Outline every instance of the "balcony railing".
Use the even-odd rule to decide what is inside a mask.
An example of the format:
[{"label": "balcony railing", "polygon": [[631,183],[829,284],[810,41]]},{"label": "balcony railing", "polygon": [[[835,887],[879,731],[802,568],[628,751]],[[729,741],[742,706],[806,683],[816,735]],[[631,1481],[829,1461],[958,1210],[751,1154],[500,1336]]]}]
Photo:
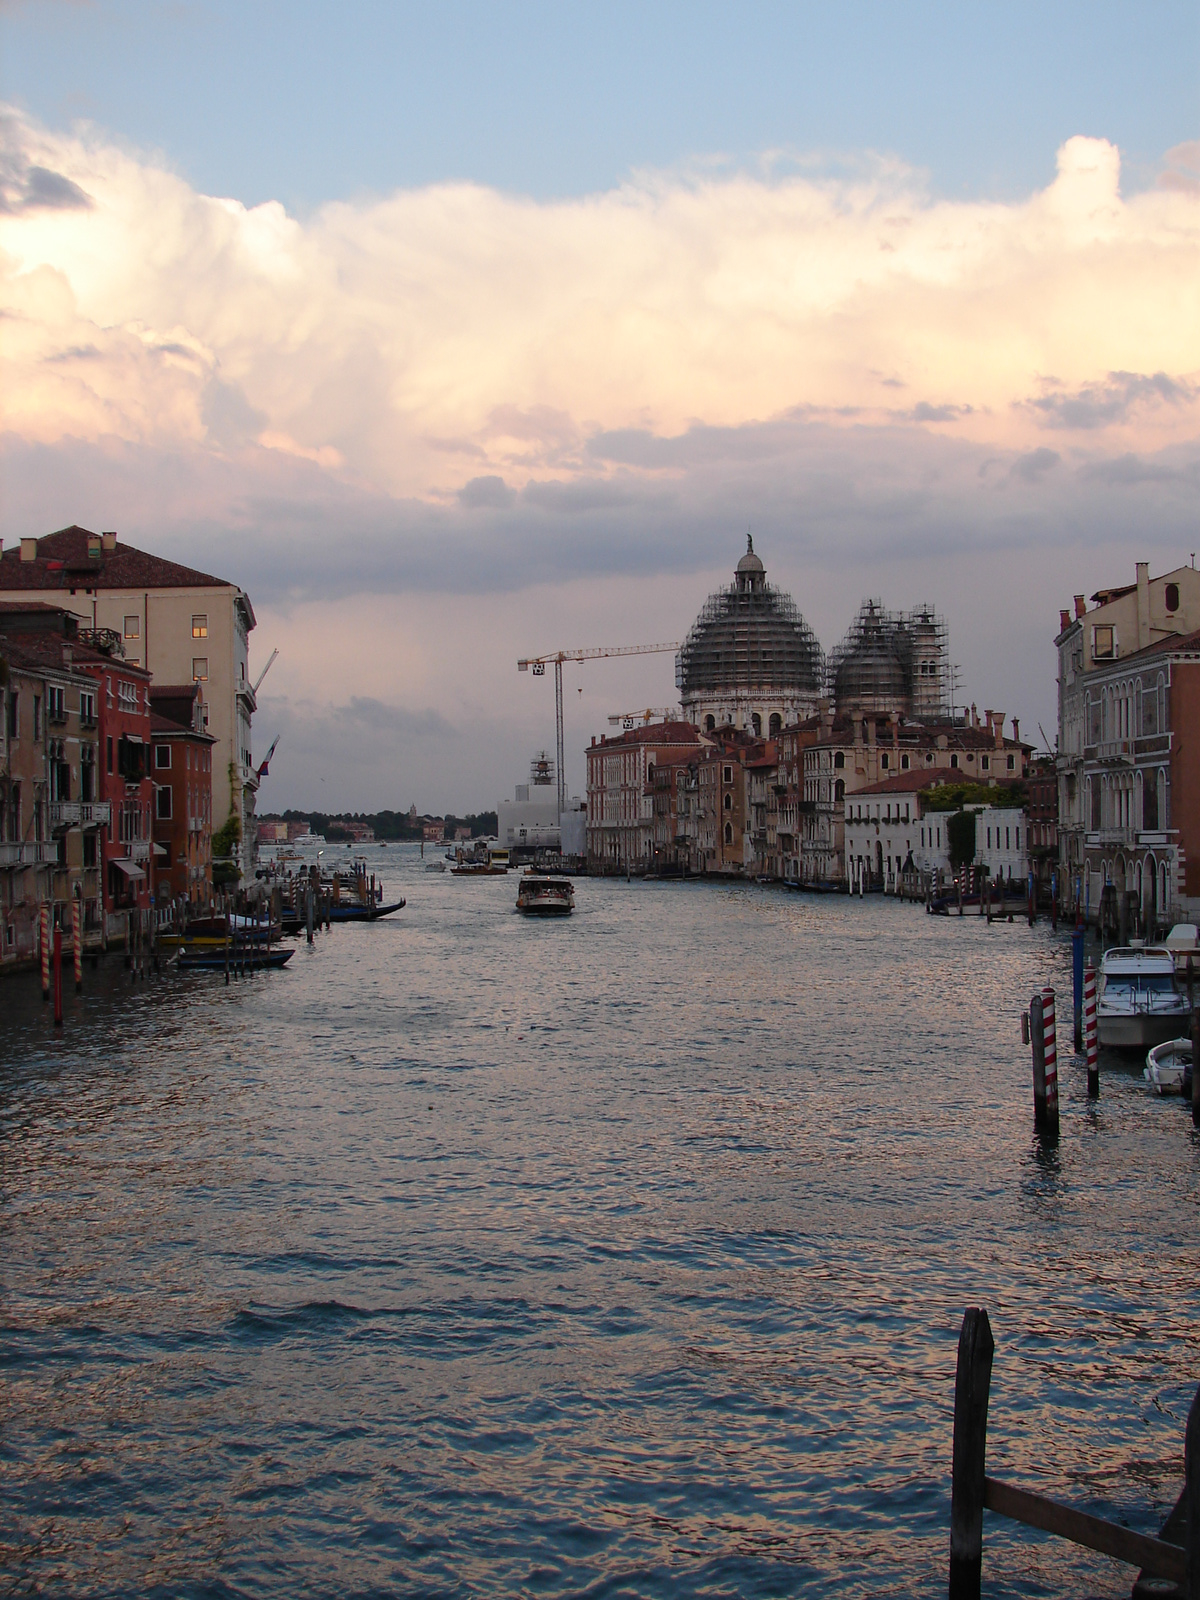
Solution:
[{"label": "balcony railing", "polygon": [[65,706],[48,705],[46,711],[46,718],[49,725],[64,726],[68,721],[68,713]]},{"label": "balcony railing", "polygon": [[129,858],[135,862],[148,860],[150,855],[150,842],[146,840],[133,840],[125,843],[123,847],[127,852]]},{"label": "balcony railing", "polygon": [[56,850],[54,843],[47,841],[19,842],[0,843],[0,867],[19,867],[45,864],[55,858]]},{"label": "balcony railing", "polygon": [[80,803],[76,801],[50,801],[49,806],[50,823],[54,827],[68,827],[78,825],[80,821]]},{"label": "balcony railing", "polygon": [[101,802],[80,802],[80,824],[85,827],[102,826],[109,826],[111,817],[111,803],[107,801]]},{"label": "balcony railing", "polygon": [[98,727],[98,718],[95,712],[81,712],[80,717],[80,729],[93,730]]}]

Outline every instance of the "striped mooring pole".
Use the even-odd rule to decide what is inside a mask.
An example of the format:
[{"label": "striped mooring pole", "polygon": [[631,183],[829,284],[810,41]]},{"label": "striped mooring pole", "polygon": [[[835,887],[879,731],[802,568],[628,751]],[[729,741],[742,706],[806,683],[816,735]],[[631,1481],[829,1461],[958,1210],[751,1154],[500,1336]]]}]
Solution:
[{"label": "striped mooring pole", "polygon": [[43,1002],[48,1002],[50,998],[50,963],[51,959],[50,940],[50,908],[48,903],[43,902],[40,908],[39,923],[39,937],[42,991]]},{"label": "striped mooring pole", "polygon": [[1084,974],[1083,1027],[1087,1072],[1087,1093],[1090,1098],[1098,1098],[1099,1092],[1096,969],[1089,963]]},{"label": "striped mooring pole", "polygon": [[76,994],[82,993],[82,903],[78,900],[72,900],[71,907],[72,947],[75,990]]},{"label": "striped mooring pole", "polygon": [[1059,1130],[1059,1105],[1057,1063],[1055,990],[1047,985],[1042,992],[1047,1132],[1056,1137]]}]

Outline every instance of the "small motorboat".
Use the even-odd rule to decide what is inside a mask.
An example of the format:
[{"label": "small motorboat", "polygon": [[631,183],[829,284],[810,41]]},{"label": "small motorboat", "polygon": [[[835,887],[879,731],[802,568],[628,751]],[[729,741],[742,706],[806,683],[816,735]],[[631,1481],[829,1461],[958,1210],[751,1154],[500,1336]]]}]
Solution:
[{"label": "small motorboat", "polygon": [[518,910],[527,915],[569,915],[574,908],[574,888],[569,879],[529,873],[521,878],[516,903]]},{"label": "small motorboat", "polygon": [[430,861],[425,862],[424,868],[425,872],[444,873],[447,869],[447,864],[445,859]]},{"label": "small motorboat", "polygon": [[359,903],[355,902],[335,902],[328,906],[326,914],[330,923],[341,922],[374,922],[406,906],[406,900],[402,897],[398,901],[388,904],[376,902]]},{"label": "small motorboat", "polygon": [[1160,1095],[1190,1093],[1193,1064],[1193,1052],[1190,1038],[1182,1037],[1170,1040],[1153,1048],[1148,1053],[1144,1076]]}]

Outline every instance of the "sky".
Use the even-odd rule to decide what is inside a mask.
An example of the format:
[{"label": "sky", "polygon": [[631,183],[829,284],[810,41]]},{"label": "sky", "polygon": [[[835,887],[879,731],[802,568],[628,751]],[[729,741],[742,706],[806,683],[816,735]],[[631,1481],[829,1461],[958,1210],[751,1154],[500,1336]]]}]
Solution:
[{"label": "sky", "polygon": [[[479,810],[508,795],[553,733],[553,682],[516,674],[516,657],[553,649],[680,640],[753,535],[770,579],[790,593],[828,651],[867,595],[899,609],[928,600],[945,614],[965,700],[1021,717],[1023,737],[1055,736],[1054,633],[1073,595],[1186,563],[1200,544],[1200,21],[1194,5],[623,6],[136,3],[0,2],[0,532],[7,542],[78,521],[243,584],[255,603],[254,660],[281,652],[260,694],[256,746],[282,735],[259,808]],[[568,779],[581,792],[584,746],[616,714],[676,699],[670,654],[567,667]]]}]

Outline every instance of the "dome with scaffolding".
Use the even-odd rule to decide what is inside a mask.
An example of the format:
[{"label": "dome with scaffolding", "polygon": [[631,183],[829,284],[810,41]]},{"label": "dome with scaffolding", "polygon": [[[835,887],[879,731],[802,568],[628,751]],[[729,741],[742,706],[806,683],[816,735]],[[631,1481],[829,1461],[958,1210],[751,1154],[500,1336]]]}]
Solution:
[{"label": "dome with scaffolding", "polygon": [[730,725],[773,737],[785,725],[814,712],[824,682],[824,663],[820,644],[789,596],[767,584],[764,565],[748,536],[747,550],[738,563],[732,585],[710,596],[687,637],[677,659],[676,679],[686,717],[706,731]]},{"label": "dome with scaffolding", "polygon": [[832,652],[829,662],[829,687],[837,712],[898,713],[925,719],[945,716],[948,668],[946,625],[931,607],[924,605],[907,614],[888,612],[878,600],[865,600],[840,645]]}]

